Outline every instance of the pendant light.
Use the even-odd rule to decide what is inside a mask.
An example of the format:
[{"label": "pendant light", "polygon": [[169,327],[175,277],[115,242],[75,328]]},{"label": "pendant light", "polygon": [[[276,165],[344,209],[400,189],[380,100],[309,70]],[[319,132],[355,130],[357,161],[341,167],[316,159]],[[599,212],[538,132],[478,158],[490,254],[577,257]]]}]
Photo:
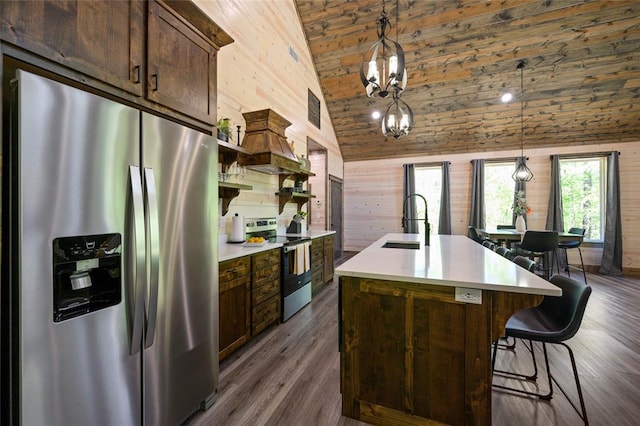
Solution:
[{"label": "pendant light", "polygon": [[530,169],[526,165],[526,161],[523,154],[524,146],[524,100],[523,81],[523,77],[525,62],[524,60],[518,62],[517,69],[520,70],[521,90],[520,89],[521,105],[521,158],[518,162],[518,164],[512,176],[513,180],[517,182],[528,182],[533,178],[533,174]]},{"label": "pendant light", "polygon": [[408,104],[400,99],[401,92],[398,90],[393,90],[393,101],[387,109],[382,121],[382,132],[384,136],[392,136],[396,139],[407,135],[413,126],[414,122],[413,112],[412,111]]},{"label": "pendant light", "polygon": [[360,70],[360,76],[362,83],[365,88],[367,96],[371,97],[376,94],[383,98],[387,98],[392,91],[398,90],[402,92],[406,86],[407,82],[407,74],[405,68],[405,63],[404,52],[399,43],[390,39],[386,36],[386,29],[391,26],[385,10],[385,4],[383,0],[383,9],[380,17],[377,21],[377,33],[378,39],[368,50],[364,55]]}]

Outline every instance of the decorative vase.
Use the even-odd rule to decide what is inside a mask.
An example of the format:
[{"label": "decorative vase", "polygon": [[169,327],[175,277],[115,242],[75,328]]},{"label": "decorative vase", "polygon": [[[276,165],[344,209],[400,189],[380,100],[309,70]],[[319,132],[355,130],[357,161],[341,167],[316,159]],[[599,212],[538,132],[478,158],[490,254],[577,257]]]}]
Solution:
[{"label": "decorative vase", "polygon": [[522,233],[524,233],[526,230],[526,223],[524,217],[525,216],[520,215],[518,216],[517,217],[515,223],[516,231]]}]

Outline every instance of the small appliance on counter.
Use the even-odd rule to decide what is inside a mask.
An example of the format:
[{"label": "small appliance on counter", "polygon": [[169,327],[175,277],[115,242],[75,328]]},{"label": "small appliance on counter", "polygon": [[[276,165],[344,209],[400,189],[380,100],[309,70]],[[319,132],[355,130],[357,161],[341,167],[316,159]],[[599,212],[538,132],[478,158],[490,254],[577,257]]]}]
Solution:
[{"label": "small appliance on counter", "polygon": [[303,222],[305,215],[306,217],[306,213],[302,212],[298,212],[293,218],[288,228],[287,229],[287,234],[298,234],[302,233],[302,220]]},{"label": "small appliance on counter", "polygon": [[230,236],[228,240],[229,243],[243,243],[245,240],[245,230],[244,228],[245,224],[243,218],[236,213],[232,218],[232,230]]}]

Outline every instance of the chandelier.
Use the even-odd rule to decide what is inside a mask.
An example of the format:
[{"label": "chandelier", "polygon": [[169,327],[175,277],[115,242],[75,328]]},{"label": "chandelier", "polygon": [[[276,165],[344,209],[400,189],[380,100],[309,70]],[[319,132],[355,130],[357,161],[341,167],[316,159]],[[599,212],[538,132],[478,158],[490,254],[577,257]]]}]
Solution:
[{"label": "chandelier", "polygon": [[517,69],[520,70],[520,80],[521,116],[521,157],[518,161],[518,164],[512,176],[515,182],[528,182],[533,178],[533,174],[530,169],[526,165],[526,161],[523,154],[524,146],[524,100],[523,81],[523,77],[525,62],[524,60],[518,62]]},{"label": "chandelier", "polygon": [[413,113],[408,104],[400,99],[401,91],[399,90],[393,90],[393,101],[387,109],[382,121],[382,132],[384,136],[392,136],[396,139],[407,135],[413,126],[414,122]]},{"label": "chandelier", "polygon": [[[405,63],[404,52],[399,43],[390,39],[386,36],[386,30],[390,25],[390,21],[386,13],[384,0],[383,1],[383,9],[380,17],[377,21],[377,33],[378,39],[368,50],[364,55],[360,70],[360,77],[366,91],[367,96],[370,97],[377,93],[381,98],[387,98],[391,91],[397,91],[402,92],[406,86],[407,82],[407,74],[405,68]],[[396,40],[397,38],[397,25],[398,23],[396,19]]]}]

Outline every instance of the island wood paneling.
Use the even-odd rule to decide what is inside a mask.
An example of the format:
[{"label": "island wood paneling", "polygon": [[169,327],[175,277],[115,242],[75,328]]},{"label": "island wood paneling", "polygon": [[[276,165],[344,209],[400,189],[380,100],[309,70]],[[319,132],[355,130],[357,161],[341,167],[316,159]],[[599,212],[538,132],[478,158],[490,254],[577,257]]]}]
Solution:
[{"label": "island wood paneling", "polygon": [[[474,153],[440,156],[427,156],[385,160],[346,162],[344,188],[345,200],[344,213],[345,251],[359,251],[388,232],[401,232],[402,200],[402,163],[430,163],[444,161],[450,161],[452,233],[466,235],[470,208],[472,159],[488,159],[513,158],[520,154],[517,151]],[[525,148],[525,155],[529,157],[528,164],[535,177],[527,185],[527,197],[533,212],[528,218],[528,229],[545,229],[549,195],[551,166],[550,155],[595,152],[620,151],[621,210],[623,237],[623,268],[625,272],[640,273],[640,195],[636,185],[640,180],[640,142],[620,144],[607,144],[569,148],[541,149]],[[603,249],[585,244],[582,248],[585,263],[593,271],[598,271]],[[576,253],[569,252],[571,263],[580,263]],[[436,219],[432,219],[432,228]]]},{"label": "island wood paneling", "polygon": [[341,385],[343,415],[378,425],[397,424],[428,424],[427,420],[456,425],[485,425],[491,422],[491,343],[502,335],[506,321],[516,311],[539,304],[543,296],[518,293],[482,291],[482,303],[470,304],[455,301],[455,287],[349,277],[340,277],[341,311]]},{"label": "island wood paneling", "polygon": [[[307,138],[311,138],[327,150],[328,166],[332,174],[342,177],[342,158],[304,34],[293,1],[244,1],[224,0],[216,2],[197,0],[194,2],[233,38],[235,42],[220,50],[218,57],[218,85],[217,116],[230,118],[234,129],[232,143],[237,143],[236,125],[241,125],[241,139],[244,135],[245,125],[242,113],[268,108],[272,109],[292,123],[285,132],[288,141],[293,143],[296,155],[307,155]],[[252,191],[241,191],[240,195],[231,202],[229,213],[224,218],[224,228],[230,230],[230,216],[236,213],[245,217],[279,217],[279,226],[287,226],[298,209],[294,203],[287,204],[282,214],[278,215],[278,199],[275,195],[278,189],[278,178],[249,170],[242,182],[254,186]],[[320,129],[308,121],[308,89],[320,98]],[[309,211],[307,204],[302,210]]]}]

